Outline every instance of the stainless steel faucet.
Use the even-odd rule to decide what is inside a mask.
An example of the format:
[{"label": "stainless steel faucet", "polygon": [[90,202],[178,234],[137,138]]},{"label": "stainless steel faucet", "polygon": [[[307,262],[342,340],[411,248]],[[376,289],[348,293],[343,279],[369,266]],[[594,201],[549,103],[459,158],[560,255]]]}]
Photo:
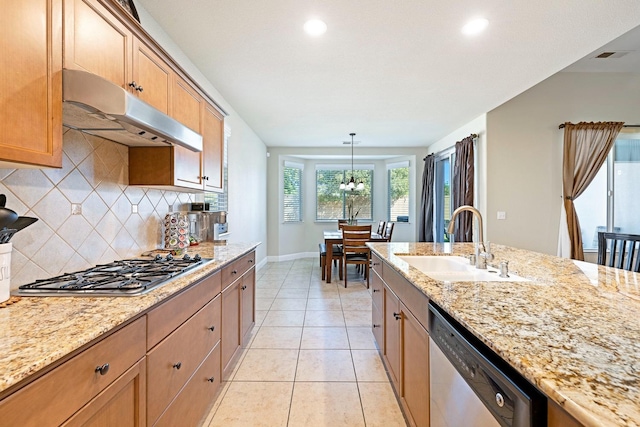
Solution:
[{"label": "stainless steel faucet", "polygon": [[494,258],[490,251],[486,249],[483,236],[483,221],[480,212],[472,206],[464,205],[459,207],[452,213],[447,232],[450,234],[454,233],[455,220],[460,213],[466,211],[472,212],[478,223],[478,240],[476,244],[476,255],[475,264],[478,269],[487,269],[487,261],[491,261]]}]

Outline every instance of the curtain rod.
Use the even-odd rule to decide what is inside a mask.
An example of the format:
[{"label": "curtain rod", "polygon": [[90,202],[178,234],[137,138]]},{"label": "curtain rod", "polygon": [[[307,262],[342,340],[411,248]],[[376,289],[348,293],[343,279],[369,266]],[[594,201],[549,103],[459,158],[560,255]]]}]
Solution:
[{"label": "curtain rod", "polygon": [[[441,154],[454,148],[455,147],[448,147],[436,153],[432,153],[428,155],[433,155],[436,157],[440,156]],[[471,134],[468,136],[474,140],[477,139],[479,135],[475,133]],[[425,159],[429,156],[425,156],[422,161],[427,160]]]},{"label": "curtain rod", "polygon": [[[628,128],[626,127],[633,128],[640,128],[640,125],[623,125],[623,128]],[[559,129],[563,129],[565,126],[565,124],[560,124],[559,127]]]}]

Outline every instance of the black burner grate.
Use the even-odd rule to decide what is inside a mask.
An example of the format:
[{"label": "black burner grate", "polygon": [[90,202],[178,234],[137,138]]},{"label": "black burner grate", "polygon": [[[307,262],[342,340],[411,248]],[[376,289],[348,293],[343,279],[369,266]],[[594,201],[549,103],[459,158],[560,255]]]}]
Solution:
[{"label": "black burner grate", "polygon": [[143,293],[165,282],[169,279],[201,264],[206,261],[198,255],[191,257],[187,255],[181,258],[174,258],[170,255],[163,257],[159,255],[154,259],[132,259],[116,261],[73,273],[66,273],[52,278],[37,280],[35,282],[19,286],[20,294],[89,295],[135,295]]}]

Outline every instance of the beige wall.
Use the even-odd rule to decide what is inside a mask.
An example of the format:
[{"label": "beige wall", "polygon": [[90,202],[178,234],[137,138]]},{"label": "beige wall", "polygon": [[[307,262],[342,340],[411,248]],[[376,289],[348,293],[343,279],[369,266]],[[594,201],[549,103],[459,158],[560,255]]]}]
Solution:
[{"label": "beige wall", "polygon": [[[317,253],[323,230],[335,229],[336,224],[315,221],[316,197],[315,178],[315,165],[335,163],[348,164],[352,160],[338,157],[345,155],[345,148],[305,148],[271,147],[269,151],[267,184],[268,188],[268,255],[270,260],[280,260]],[[387,189],[386,162],[409,160],[414,172],[411,178],[410,192],[413,202],[410,207],[410,223],[397,223],[394,228],[393,241],[416,241],[416,215],[419,197],[423,164],[422,158],[426,155],[426,148],[357,148],[354,164],[375,164],[374,179],[373,209],[374,227],[377,226],[377,220],[387,218]],[[285,160],[304,164],[303,185],[303,221],[299,223],[283,223],[281,210],[282,202],[282,167]],[[372,160],[358,159],[358,156],[388,156],[394,158]],[[312,156],[325,158],[303,158]]]},{"label": "beige wall", "polygon": [[[555,255],[557,251],[557,244],[562,190],[561,173],[563,132],[557,128],[560,123],[586,121],[623,121],[630,124],[640,124],[640,74],[612,73],[558,73],[491,111],[487,115],[487,163],[486,167],[487,221],[487,238],[495,242]],[[497,211],[506,211],[506,220],[496,220]]]},{"label": "beige wall", "polygon": [[256,260],[258,265],[266,260],[267,222],[267,189],[266,184],[267,169],[266,146],[247,124],[235,111],[224,98],[164,31],[142,6],[136,5],[143,26],[152,36],[229,114],[225,119],[225,127],[231,129],[231,135],[228,141],[229,211],[228,219],[231,242],[263,242],[256,250]]}]

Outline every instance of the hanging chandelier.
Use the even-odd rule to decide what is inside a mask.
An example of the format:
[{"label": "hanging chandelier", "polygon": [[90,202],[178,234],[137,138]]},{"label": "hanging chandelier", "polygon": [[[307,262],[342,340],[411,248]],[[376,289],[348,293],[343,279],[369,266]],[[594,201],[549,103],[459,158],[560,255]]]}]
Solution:
[{"label": "hanging chandelier", "polygon": [[346,185],[343,180],[340,185],[340,190],[349,191],[353,191],[355,190],[360,191],[364,189],[364,184],[362,180],[361,180],[356,184],[354,176],[354,164],[353,162],[354,158],[353,151],[354,143],[354,139],[355,133],[350,133],[351,139],[351,177],[348,183]]}]

